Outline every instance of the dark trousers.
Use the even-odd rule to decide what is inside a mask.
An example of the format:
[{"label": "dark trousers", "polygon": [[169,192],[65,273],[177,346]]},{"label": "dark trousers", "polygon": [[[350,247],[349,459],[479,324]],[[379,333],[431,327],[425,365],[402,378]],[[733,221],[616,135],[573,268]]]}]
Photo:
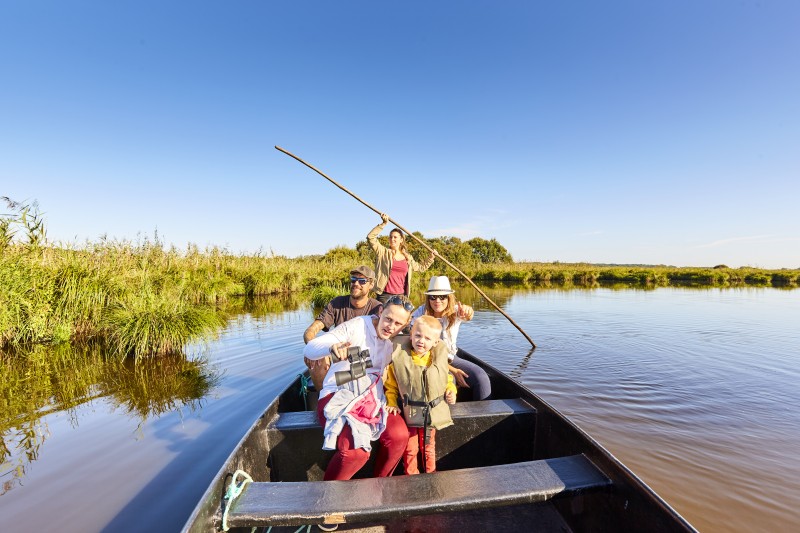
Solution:
[{"label": "dark trousers", "polygon": [[464,371],[469,376],[465,379],[470,388],[473,401],[489,399],[491,393],[491,386],[489,378],[485,371],[481,367],[469,361],[460,358],[456,355],[450,363],[453,367]]}]

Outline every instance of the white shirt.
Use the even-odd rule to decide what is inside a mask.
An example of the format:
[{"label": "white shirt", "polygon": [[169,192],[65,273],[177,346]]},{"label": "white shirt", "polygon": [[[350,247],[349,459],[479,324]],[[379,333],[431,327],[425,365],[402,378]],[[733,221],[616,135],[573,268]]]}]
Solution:
[{"label": "white shirt", "polygon": [[[334,343],[349,342],[351,347],[357,346],[361,350],[368,349],[373,366],[366,371],[380,375],[391,360],[393,345],[392,340],[380,339],[377,335],[372,316],[354,318],[341,324],[334,329],[313,339],[305,346],[303,355],[309,359],[316,360],[330,355],[330,348]],[[323,386],[319,396],[321,398],[333,393],[338,389],[335,380],[335,371],[349,371],[349,361],[333,362],[323,381]]]},{"label": "white shirt", "polygon": [[[452,361],[457,352],[458,348],[456,342],[459,330],[459,326],[464,321],[457,316],[458,308],[456,308],[456,316],[453,324],[449,329],[447,328],[448,318],[445,317],[437,318],[442,326],[442,332],[441,337],[448,348],[448,353],[449,361]],[[423,305],[417,308],[412,314],[411,320],[412,324],[419,317],[425,314],[425,306]]]}]

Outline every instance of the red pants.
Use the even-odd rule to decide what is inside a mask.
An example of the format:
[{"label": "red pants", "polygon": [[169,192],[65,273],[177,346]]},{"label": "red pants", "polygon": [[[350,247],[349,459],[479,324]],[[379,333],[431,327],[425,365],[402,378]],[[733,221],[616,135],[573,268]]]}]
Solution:
[{"label": "red pants", "polygon": [[411,427],[413,428],[408,428],[409,434],[405,451],[403,457],[403,461],[406,474],[419,474],[418,461],[418,456],[420,448],[424,448],[425,460],[426,473],[435,472],[436,468],[435,462],[436,458],[435,447],[435,436],[436,430],[431,427],[429,443],[425,446],[424,441],[424,428]]},{"label": "red pants", "polygon": [[[385,428],[379,439],[379,445],[374,467],[374,477],[388,477],[393,473],[402,456],[408,441],[409,431],[402,416],[397,414],[389,414]],[[324,480],[349,480],[365,465],[371,453],[361,448],[354,448],[354,443],[352,431],[348,423],[337,438],[337,450],[325,471]],[[324,413],[324,408],[333,396],[332,394],[319,400],[317,408],[318,419],[323,426],[327,422]]]}]

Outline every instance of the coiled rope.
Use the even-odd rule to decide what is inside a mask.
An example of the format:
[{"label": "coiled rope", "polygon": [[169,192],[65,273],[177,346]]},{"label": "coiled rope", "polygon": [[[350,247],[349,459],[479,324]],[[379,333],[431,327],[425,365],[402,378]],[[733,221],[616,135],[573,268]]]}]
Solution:
[{"label": "coiled rope", "polygon": [[[226,494],[223,498],[224,502],[224,508],[222,520],[222,530],[229,531],[230,527],[227,523],[228,512],[233,502],[243,491],[246,484],[253,482],[252,477],[242,470],[237,470],[232,476],[231,481],[226,490]],[[308,533],[311,531],[311,525],[302,525],[293,533],[300,533],[304,530]],[[270,533],[272,526],[270,526],[263,531],[266,533]],[[251,527],[251,533],[255,533],[258,527]],[[240,475],[242,479],[238,481]]]},{"label": "coiled rope", "polygon": [[[223,498],[224,502],[224,508],[222,520],[222,529],[227,532],[230,528],[227,523],[227,519],[230,507],[235,499],[240,495],[247,483],[254,481],[247,473],[242,470],[237,470],[233,475],[231,481],[226,490],[226,494]],[[242,480],[237,481],[241,474]]]},{"label": "coiled rope", "polygon": [[308,409],[307,402],[308,390],[308,386],[310,381],[310,377],[308,377],[303,374],[297,374],[300,379],[300,388],[299,395],[303,397],[304,405],[304,409],[306,410]]}]

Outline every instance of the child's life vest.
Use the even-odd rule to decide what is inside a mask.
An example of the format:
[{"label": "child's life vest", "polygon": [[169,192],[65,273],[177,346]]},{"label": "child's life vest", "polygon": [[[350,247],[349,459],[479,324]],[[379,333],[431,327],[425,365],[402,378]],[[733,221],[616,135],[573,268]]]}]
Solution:
[{"label": "child's life vest", "polygon": [[[414,364],[411,355],[412,349],[410,339],[406,337],[396,343],[391,358],[399,393],[399,401],[402,406],[407,427],[432,427],[438,430],[453,425],[449,407],[444,398],[449,375],[448,352],[445,342],[439,342],[431,351],[431,361],[429,367],[422,367]],[[425,406],[428,413],[428,424],[424,423]]]}]

